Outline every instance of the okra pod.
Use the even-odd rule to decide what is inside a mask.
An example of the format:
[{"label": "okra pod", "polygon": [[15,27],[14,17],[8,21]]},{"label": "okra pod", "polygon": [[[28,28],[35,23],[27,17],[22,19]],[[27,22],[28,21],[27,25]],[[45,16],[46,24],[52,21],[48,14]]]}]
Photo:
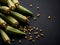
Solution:
[{"label": "okra pod", "polygon": [[17,10],[21,13],[29,16],[32,16],[33,13],[31,11],[20,5],[18,5],[16,9]]},{"label": "okra pod", "polygon": [[1,17],[0,19],[0,27],[6,27],[7,25],[7,24]]},{"label": "okra pod", "polygon": [[16,5],[14,6],[18,6],[19,5],[19,1],[17,0],[12,0],[12,2]]},{"label": "okra pod", "polygon": [[0,6],[0,11],[7,14],[8,13],[10,12],[10,8],[6,6]]},{"label": "okra pod", "polygon": [[18,27],[19,23],[16,19],[11,16],[6,16],[8,20],[9,18],[10,22],[15,26],[13,27]]},{"label": "okra pod", "polygon": [[0,13],[0,17],[4,20],[10,25],[14,27],[15,27],[13,23],[14,22],[10,22],[12,21],[6,17],[8,16],[3,15],[5,14]]},{"label": "okra pod", "polygon": [[8,5],[10,9],[14,10],[15,9],[15,5],[14,4],[11,0],[1,0],[0,2],[4,3]]},{"label": "okra pod", "polygon": [[11,41],[7,34],[1,29],[0,28],[0,33],[4,42],[10,44],[10,40]]},{"label": "okra pod", "polygon": [[20,34],[24,35],[27,34],[17,29],[10,26],[7,26],[5,30],[6,32],[7,33],[17,35],[22,35]]},{"label": "okra pod", "polygon": [[11,13],[11,16],[20,21],[25,22],[23,23],[29,22],[28,18],[25,16],[24,16],[21,14],[17,12],[13,11],[9,12]]}]

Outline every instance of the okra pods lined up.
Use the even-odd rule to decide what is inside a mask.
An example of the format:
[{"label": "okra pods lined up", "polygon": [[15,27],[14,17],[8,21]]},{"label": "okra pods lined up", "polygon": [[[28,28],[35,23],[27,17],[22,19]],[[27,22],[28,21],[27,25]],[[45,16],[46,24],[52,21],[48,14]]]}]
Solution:
[{"label": "okra pods lined up", "polygon": [[8,13],[10,12],[10,8],[6,6],[0,6],[0,11],[7,14]]},{"label": "okra pods lined up", "polygon": [[14,27],[15,27],[15,26],[11,20],[6,17],[8,16],[3,15],[5,14],[0,13],[0,17],[4,20],[10,25]]},{"label": "okra pods lined up", "polygon": [[6,27],[7,25],[7,24],[1,17],[0,19],[0,27]]},{"label": "okra pods lined up", "polygon": [[4,42],[10,44],[10,40],[11,41],[7,34],[1,29],[0,28],[0,33]]},{"label": "okra pods lined up", "polygon": [[20,5],[18,5],[16,9],[17,10],[21,13],[26,15],[31,16],[33,13],[29,10]]},{"label": "okra pods lined up", "polygon": [[17,29],[10,26],[7,26],[5,29],[6,33],[17,35],[22,35],[20,34],[24,35],[27,34]]},{"label": "okra pods lined up", "polygon": [[24,16],[21,14],[14,11],[9,12],[11,13],[11,17],[12,16],[16,19],[25,23],[30,21],[28,19],[26,16]]}]

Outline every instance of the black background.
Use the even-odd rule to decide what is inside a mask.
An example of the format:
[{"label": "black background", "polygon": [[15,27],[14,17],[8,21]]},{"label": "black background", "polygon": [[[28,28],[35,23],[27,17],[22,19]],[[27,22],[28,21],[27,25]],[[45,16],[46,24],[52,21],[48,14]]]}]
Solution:
[{"label": "black background", "polygon": [[[37,19],[36,23],[35,20],[34,22],[32,17],[30,20],[31,21],[30,25],[38,27],[43,29],[43,31],[44,37],[42,39],[36,40],[37,41],[33,44],[27,40],[23,39],[22,40],[21,38],[22,42],[21,44],[17,44],[19,43],[17,42],[20,38],[20,35],[19,37],[11,36],[10,38],[13,38],[14,37],[14,38],[16,41],[10,45],[58,45],[59,45],[60,35],[59,31],[60,33],[59,28],[60,24],[59,26],[59,19],[60,21],[59,16],[59,1],[57,0],[20,0],[21,5],[29,9],[30,10],[34,13],[33,16],[35,16],[39,13],[42,15],[38,18]],[[4,45],[2,38],[0,36],[0,45]],[[33,6],[32,7],[31,9],[29,6],[29,5],[31,2]],[[47,17],[50,16],[51,16],[52,19],[50,20],[49,21]],[[35,7],[39,6],[40,8],[40,10],[36,10],[38,9]]]}]

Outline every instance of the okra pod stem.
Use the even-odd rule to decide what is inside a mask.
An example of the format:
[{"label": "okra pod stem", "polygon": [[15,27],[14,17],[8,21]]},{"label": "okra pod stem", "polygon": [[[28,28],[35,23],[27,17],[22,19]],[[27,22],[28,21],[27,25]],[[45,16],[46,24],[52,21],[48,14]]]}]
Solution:
[{"label": "okra pod stem", "polygon": [[1,17],[0,19],[0,27],[6,27],[7,25],[7,24]]},{"label": "okra pod stem", "polygon": [[20,5],[18,5],[16,9],[17,10],[21,13],[29,16],[32,16],[33,13],[31,11]]},{"label": "okra pod stem", "polygon": [[10,26],[7,26],[5,30],[7,33],[17,35],[21,35],[22,34],[24,35],[27,34],[17,29]]},{"label": "okra pod stem", "polygon": [[19,5],[19,1],[17,0],[12,0],[12,2],[16,5],[14,6],[18,6]]},{"label": "okra pod stem", "polygon": [[9,12],[11,13],[11,17],[12,16],[16,19],[25,23],[30,21],[28,19],[26,16],[24,16],[21,14],[14,11]]},{"label": "okra pod stem", "polygon": [[0,6],[0,11],[7,14],[8,13],[10,12],[10,8],[6,6]]},{"label": "okra pod stem", "polygon": [[1,29],[0,28],[0,33],[4,42],[10,44],[10,40],[11,41],[7,34]]}]

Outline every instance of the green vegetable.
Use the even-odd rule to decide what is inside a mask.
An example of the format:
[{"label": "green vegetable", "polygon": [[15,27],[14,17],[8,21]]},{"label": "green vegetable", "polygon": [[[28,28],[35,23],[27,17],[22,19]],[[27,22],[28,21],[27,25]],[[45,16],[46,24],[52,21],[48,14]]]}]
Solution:
[{"label": "green vegetable", "polygon": [[0,31],[2,38],[4,42],[10,44],[10,40],[11,41],[7,34],[1,29],[0,30]]},{"label": "green vegetable", "polygon": [[8,18],[6,19],[10,19],[9,20],[13,25],[14,27],[18,27],[19,23],[16,19],[10,16],[5,16]]},{"label": "green vegetable", "polygon": [[14,27],[15,27],[15,26],[11,20],[6,17],[8,16],[3,15],[5,14],[0,13],[0,17],[4,20],[9,24]]},{"label": "green vegetable", "polygon": [[0,27],[6,27],[7,25],[7,24],[1,17],[0,19]]},{"label": "green vegetable", "polygon": [[14,4],[11,0],[1,0],[0,2],[4,3],[8,5],[10,9],[14,10],[15,9],[15,5]]},{"label": "green vegetable", "polygon": [[12,1],[17,7],[19,5],[19,1],[17,0],[12,0]]},{"label": "green vegetable", "polygon": [[4,13],[9,13],[10,12],[10,8],[6,6],[0,6],[0,11]]},{"label": "green vegetable", "polygon": [[29,10],[20,5],[18,5],[16,9],[17,10],[21,13],[29,16],[30,14],[30,17],[33,13]]},{"label": "green vegetable", "polygon": [[9,12],[12,14],[10,15],[14,17],[14,18],[18,20],[26,23],[26,22],[30,22],[29,21],[26,16],[24,16],[21,14],[14,11]]},{"label": "green vegetable", "polygon": [[10,26],[7,26],[5,30],[7,33],[17,35],[21,35],[22,34],[24,35],[27,34],[17,29]]}]

